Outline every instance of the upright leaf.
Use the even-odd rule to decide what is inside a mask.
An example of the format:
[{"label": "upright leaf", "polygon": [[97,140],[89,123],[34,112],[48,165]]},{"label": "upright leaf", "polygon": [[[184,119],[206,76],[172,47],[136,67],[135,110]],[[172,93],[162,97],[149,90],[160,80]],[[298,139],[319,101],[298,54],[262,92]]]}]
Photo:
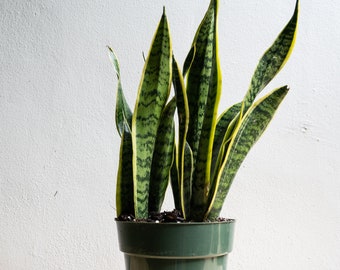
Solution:
[{"label": "upright leaf", "polygon": [[121,82],[120,73],[119,63],[117,58],[113,50],[109,47],[108,46],[109,52],[109,57],[113,66],[115,70],[118,81],[117,91],[116,104],[116,110],[115,114],[117,130],[118,130],[120,136],[122,136],[124,128],[124,122],[128,123],[128,128],[131,130],[132,113],[126,101],[125,97],[123,93]]},{"label": "upright leaf", "polygon": [[175,209],[180,210],[182,210],[181,201],[180,186],[179,181],[178,164],[176,159],[177,153],[177,148],[175,144],[173,155],[174,153],[174,161],[172,164],[172,165],[170,173],[170,182],[173,196],[175,207]]},{"label": "upright leaf", "polygon": [[[185,88],[183,78],[181,74],[177,62],[173,56],[172,67],[173,68],[172,75],[172,80],[174,88],[178,115],[179,137],[179,141],[178,143],[180,151],[179,154],[180,159],[182,159],[184,152],[184,146],[186,141],[186,137],[188,129],[189,119],[189,111],[187,94]],[[181,163],[181,160],[178,161]]]},{"label": "upright leaf", "polygon": [[217,44],[217,18],[218,0],[211,0],[209,7],[201,24],[200,25],[193,42],[192,49],[187,58],[191,64],[187,72],[187,93],[190,118],[187,136],[187,140],[192,150],[194,166],[193,185],[191,219],[198,220],[202,218],[202,211],[207,201],[210,179],[211,159],[214,135],[214,127],[216,123],[217,109],[221,91],[221,78]]},{"label": "upright leaf", "polygon": [[[181,209],[182,213],[185,218],[187,217],[188,209],[190,208],[192,180],[192,173],[193,167],[192,152],[186,140],[189,122],[189,111],[187,94],[185,88],[183,78],[180,71],[177,62],[173,56],[173,72],[172,76],[173,84],[175,92],[176,101],[178,116],[178,127],[179,125],[178,136],[177,161],[178,175],[177,177],[180,194],[179,196],[181,201]],[[187,189],[190,188],[190,191]]]},{"label": "upright leaf", "polygon": [[117,216],[120,216],[122,214],[134,214],[133,186],[132,160],[132,143],[131,134],[128,126],[126,122],[123,122],[123,127],[121,141],[119,161],[117,180],[116,193],[116,208]]},{"label": "upright leaf", "polygon": [[149,189],[151,168],[155,142],[158,128],[162,111],[168,98],[170,88],[171,76],[171,45],[167,20],[166,16],[164,11],[153,40],[149,54],[146,60],[132,120],[133,165],[134,181],[135,214],[137,218],[148,218],[148,211]]},{"label": "upright leaf", "polygon": [[193,162],[193,157],[191,149],[188,143],[186,143],[185,146],[184,156],[183,163],[183,172],[181,184],[180,188],[181,200],[181,207],[183,216],[186,220],[191,214],[191,204],[192,194]]},{"label": "upright leaf", "polygon": [[196,45],[197,44],[193,43],[191,48],[185,60],[183,67],[183,76],[186,76],[187,72],[190,68],[193,62],[196,52]]},{"label": "upright leaf", "polygon": [[149,212],[159,212],[161,208],[165,195],[166,189],[168,185],[170,174],[170,169],[173,161],[174,141],[174,115],[176,107],[175,99],[172,99],[168,104],[163,111],[161,118],[160,124],[158,129],[157,136],[155,144],[155,149],[153,155],[150,184],[149,201]]},{"label": "upright leaf", "polygon": [[263,90],[266,86],[282,68],[288,59],[291,53],[295,43],[297,26],[298,15],[299,1],[297,0],[294,12],[292,17],[276,39],[273,44],[264,54],[260,60],[257,67],[251,80],[250,86],[244,98],[244,114],[255,99],[258,93]]},{"label": "upright leaf", "polygon": [[215,129],[214,142],[213,146],[212,161],[212,168],[211,173],[213,173],[215,168],[217,159],[224,139],[225,139],[227,131],[230,126],[231,121],[240,113],[242,103],[240,102],[239,102],[230,107],[221,114],[217,121],[217,123]]},{"label": "upright leaf", "polygon": [[278,107],[288,91],[287,85],[275,90],[262,98],[253,104],[238,125],[235,131],[229,146],[228,151],[222,166],[219,172],[218,178],[214,187],[212,188],[210,197],[211,203],[206,215],[209,219],[213,219],[217,218],[221,210],[223,203],[238,169],[251,148],[263,133],[276,111]]}]

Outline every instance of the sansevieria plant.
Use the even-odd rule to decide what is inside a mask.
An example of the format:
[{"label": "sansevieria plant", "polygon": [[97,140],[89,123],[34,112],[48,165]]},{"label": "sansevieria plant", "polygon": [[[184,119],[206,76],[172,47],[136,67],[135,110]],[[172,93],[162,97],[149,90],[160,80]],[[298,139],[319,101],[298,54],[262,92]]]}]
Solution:
[{"label": "sansevieria plant", "polygon": [[[173,53],[167,18],[164,10],[147,56],[138,91],[136,103],[133,112],[129,107],[123,94],[118,61],[112,49],[108,49],[118,80],[118,88],[116,102],[116,124],[121,139],[116,196],[117,216],[126,215],[133,216],[137,219],[147,219],[151,212],[159,212],[170,180],[175,206],[186,221],[199,221],[214,220],[218,217],[233,180],[241,164],[249,151],[265,130],[281,102],[289,91],[287,86],[280,87],[256,100],[258,95],[282,68],[289,57],[295,41],[298,16],[298,0],[292,17],[271,46],[260,59],[243,100],[227,109],[218,117],[218,105],[222,90],[217,27],[218,0],[211,0],[209,7],[196,33],[182,70],[178,66]],[[173,121],[177,111],[178,121]],[[175,94],[170,95],[172,88]]]}]

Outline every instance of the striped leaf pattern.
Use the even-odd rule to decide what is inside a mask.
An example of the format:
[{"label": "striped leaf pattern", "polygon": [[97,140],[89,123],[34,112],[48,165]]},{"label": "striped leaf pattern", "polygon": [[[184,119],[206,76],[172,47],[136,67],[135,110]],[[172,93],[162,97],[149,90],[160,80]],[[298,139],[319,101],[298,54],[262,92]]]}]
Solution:
[{"label": "striped leaf pattern", "polygon": [[253,104],[240,123],[236,129],[230,144],[226,157],[220,170],[215,190],[212,190],[214,193],[212,197],[212,203],[207,212],[208,218],[211,219],[217,218],[221,210],[223,203],[238,169],[249,151],[265,130],[276,111],[278,107],[288,91],[288,87],[285,86],[275,90]]},{"label": "striped leaf pattern", "polygon": [[124,126],[126,123],[131,131],[132,113],[126,101],[125,97],[123,93],[121,81],[120,76],[120,69],[118,60],[112,48],[108,47],[109,51],[109,57],[114,68],[118,81],[117,91],[116,104],[116,108],[115,117],[117,129],[119,133],[120,136],[122,136],[124,128]]},{"label": "striped leaf pattern", "polygon": [[178,142],[177,166],[178,170],[178,176],[177,176],[180,195],[180,203],[182,211],[184,218],[188,217],[191,202],[192,188],[192,182],[193,160],[192,152],[190,147],[186,140],[189,122],[189,111],[187,95],[184,84],[183,78],[181,74],[177,62],[173,56],[173,84],[175,92],[176,101],[178,112],[178,124],[179,126],[178,131],[179,135]]},{"label": "striped leaf pattern", "polygon": [[196,54],[196,45],[197,44],[193,43],[191,48],[185,60],[183,67],[183,75],[184,77],[187,73],[187,72],[190,68],[193,62],[194,58],[194,57]]},{"label": "striped leaf pattern", "polygon": [[[176,209],[180,210],[186,220],[201,221],[208,219],[212,220],[218,217],[233,180],[247,154],[265,130],[288,91],[287,85],[275,90],[256,101],[256,97],[268,84],[282,68],[290,55],[296,39],[299,0],[297,0],[293,16],[269,49],[265,52],[255,70],[248,90],[242,102],[236,104],[225,110],[217,120],[217,111],[221,93],[221,75],[218,51],[217,26],[217,16],[219,0],[210,0],[210,4],[196,33],[190,50],[185,60],[182,74],[173,55],[167,19],[164,10],[153,39],[149,53],[145,63],[133,113],[128,106],[122,90],[118,60],[111,48],[109,48],[109,55],[114,67],[118,81],[116,108],[116,126],[121,137],[120,156],[117,180],[117,192],[116,197],[117,215],[134,213],[137,219],[146,219],[151,211],[160,211],[169,179],[169,174]],[[171,81],[174,87],[175,97],[168,102]],[[178,128],[174,128],[174,114],[177,108]],[[179,142],[175,145],[175,137]]]},{"label": "striped leaf pattern", "polygon": [[214,142],[213,146],[212,163],[212,174],[216,165],[217,159],[221,149],[223,141],[225,140],[228,135],[227,132],[229,126],[230,128],[230,124],[232,121],[239,113],[240,112],[242,103],[241,102],[236,104],[235,104],[224,111],[218,119],[217,122],[215,129]]},{"label": "striped leaf pattern", "polygon": [[181,181],[181,188],[180,192],[181,196],[181,207],[183,216],[186,220],[189,216],[190,218],[192,193],[193,169],[193,156],[192,151],[188,143],[186,143],[185,146],[184,158],[183,165],[184,163],[183,169],[183,173]]},{"label": "striped leaf pattern", "polygon": [[[187,136],[187,140],[193,152],[194,168],[192,191],[192,214],[202,216],[202,211],[207,202],[207,198],[210,181],[210,170],[214,133],[214,127],[216,123],[217,113],[217,108],[220,97],[221,89],[221,76],[218,56],[217,39],[217,17],[218,1],[212,0],[203,20],[196,34],[193,43],[194,53],[193,57],[191,52],[186,59],[190,59],[191,64],[187,74],[187,93],[189,108],[190,121]],[[198,217],[191,216],[192,220]]]},{"label": "striped leaf pattern", "polygon": [[136,218],[148,218],[148,212],[149,188],[153,153],[159,124],[162,111],[168,98],[171,80],[171,55],[172,51],[168,26],[167,19],[164,11],[153,40],[149,54],[146,60],[135,107],[132,120],[133,165],[134,193],[135,214]]},{"label": "striped leaf pattern", "polygon": [[120,149],[120,154],[118,172],[117,178],[116,193],[116,208],[117,216],[120,216],[122,214],[129,214],[134,213],[133,185],[132,162],[132,142],[131,133],[129,128],[125,121],[123,122],[123,126]]},{"label": "striped leaf pattern", "polygon": [[170,175],[170,169],[173,161],[174,141],[174,115],[176,107],[176,100],[172,99],[168,104],[163,111],[161,118],[160,124],[158,129],[152,163],[150,184],[149,199],[149,212],[160,212],[163,201],[168,184]]},{"label": "striped leaf pattern", "polygon": [[288,59],[291,53],[295,43],[298,14],[299,1],[297,0],[293,16],[281,32],[273,44],[264,54],[260,60],[257,67],[251,80],[250,86],[245,96],[244,101],[245,106],[244,108],[244,112],[248,111],[247,110],[254,100],[259,92],[263,90],[265,87],[274,77],[282,68]]},{"label": "striped leaf pattern", "polygon": [[118,81],[116,103],[116,110],[115,115],[116,125],[118,132],[121,137],[120,154],[116,187],[116,211],[117,215],[134,213],[133,183],[132,162],[132,146],[131,129],[132,113],[126,101],[122,88],[120,76],[120,69],[118,60],[112,48],[108,47],[109,51],[109,57],[114,68]]},{"label": "striped leaf pattern", "polygon": [[186,142],[186,137],[188,129],[189,119],[189,113],[188,102],[184,84],[182,75],[181,74],[177,62],[173,56],[173,68],[172,77],[173,85],[175,93],[176,104],[178,112],[178,123],[179,127],[178,134],[179,132],[178,145],[178,164],[180,164],[179,169],[179,174],[182,175],[183,169],[183,165],[182,161],[184,157],[185,146]]}]

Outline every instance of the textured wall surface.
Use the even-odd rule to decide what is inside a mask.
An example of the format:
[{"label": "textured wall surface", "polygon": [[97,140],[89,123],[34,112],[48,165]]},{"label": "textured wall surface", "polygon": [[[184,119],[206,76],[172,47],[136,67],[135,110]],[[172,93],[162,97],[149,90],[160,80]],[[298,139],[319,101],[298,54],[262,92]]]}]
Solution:
[{"label": "textured wall surface", "polygon": [[[0,0],[0,270],[101,270],[124,269],[123,256],[118,249],[115,222],[115,179],[117,171],[119,140],[114,123],[115,77],[107,56],[106,45],[112,45],[120,59],[123,83],[129,104],[133,106],[143,64],[142,52],[147,52],[158,20],[165,4],[173,38],[173,48],[180,63],[184,60],[195,30],[208,4],[209,0],[77,1]],[[280,75],[269,85],[268,90],[285,84],[290,84],[291,90],[269,128],[242,165],[225,204],[223,215],[237,219],[237,229],[234,249],[230,257],[230,269],[239,270],[300,270],[339,269],[340,263],[340,143],[340,99],[339,95],[340,75],[340,18],[340,2],[332,0],[301,1],[299,33],[294,53]],[[220,54],[223,73],[223,93],[220,110],[242,98],[248,86],[250,78],[259,58],[291,16],[295,1],[270,0],[232,1],[221,0],[219,25],[220,39]],[[173,209],[170,195],[163,208]]]}]

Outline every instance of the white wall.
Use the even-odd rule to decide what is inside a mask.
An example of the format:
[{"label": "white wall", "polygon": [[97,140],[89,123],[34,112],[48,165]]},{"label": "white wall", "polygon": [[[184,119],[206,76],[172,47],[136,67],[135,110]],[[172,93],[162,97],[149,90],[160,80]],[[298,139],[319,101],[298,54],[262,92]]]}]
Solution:
[{"label": "white wall", "polygon": [[[112,45],[120,58],[124,88],[129,102],[133,105],[143,63],[142,51],[147,51],[158,20],[165,4],[172,32],[174,49],[179,61],[183,61],[191,42],[195,30],[207,6],[209,1],[186,0],[103,1],[1,0],[0,5],[0,260],[0,270],[44,270],[48,269],[85,270],[124,269],[123,257],[118,248],[115,224],[115,180],[117,169],[119,143],[114,123],[115,81],[105,46]],[[339,127],[340,43],[340,1],[301,1],[299,33],[294,53],[284,69],[268,88],[288,83],[291,90],[271,125],[244,163],[234,183],[222,214],[237,219],[235,247],[230,257],[230,270],[277,270],[284,269],[299,270],[340,269],[340,162]],[[271,0],[231,1],[222,0],[220,7],[220,46],[224,83],[221,109],[242,98],[258,59],[273,40],[292,14],[294,1]],[[168,198],[165,208],[173,208]]]}]

